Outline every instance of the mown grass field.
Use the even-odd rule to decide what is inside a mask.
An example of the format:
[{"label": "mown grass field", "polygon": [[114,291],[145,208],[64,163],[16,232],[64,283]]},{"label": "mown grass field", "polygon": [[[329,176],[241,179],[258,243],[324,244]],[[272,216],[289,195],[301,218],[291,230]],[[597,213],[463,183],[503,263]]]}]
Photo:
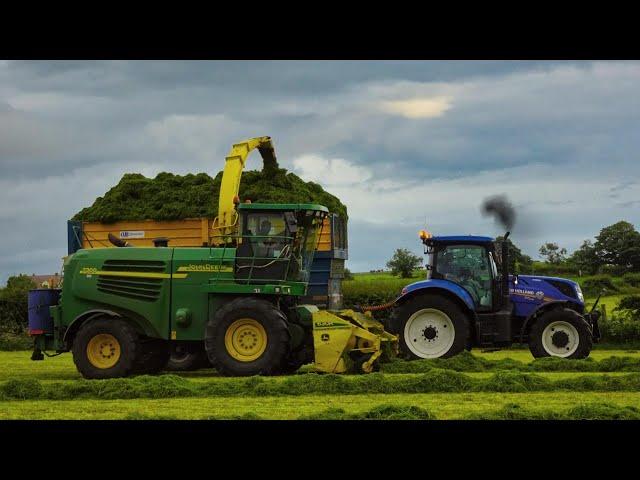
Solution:
[{"label": "mown grass field", "polygon": [[[613,356],[626,357],[627,369],[607,372],[542,371],[538,372],[476,371],[462,363],[462,372],[437,368],[423,373],[387,373],[339,376],[304,373],[286,377],[241,379],[220,377],[213,370],[202,370],[185,374],[102,381],[83,381],[76,371],[70,353],[32,363],[29,351],[0,352],[0,419],[219,419],[252,418],[268,419],[343,418],[372,415],[383,418],[431,418],[442,419],[491,418],[552,418],[556,415],[584,418],[640,418],[640,351],[595,350],[592,357],[595,366]],[[498,352],[466,354],[465,364],[483,358],[489,366],[507,357],[528,366],[533,359],[527,350],[507,350]]]},{"label": "mown grass field", "polygon": [[[640,419],[640,349],[596,345],[588,360],[533,359],[528,350],[515,348],[496,351],[474,351],[443,361],[394,362],[382,366],[382,372],[370,375],[317,375],[305,367],[295,375],[285,377],[223,378],[210,368],[176,375],[166,372],[160,376],[97,381],[83,380],[75,368],[70,353],[36,362],[31,361],[29,351],[0,352],[0,419],[347,419],[351,418],[406,419]],[[388,273],[354,274],[354,280],[344,282],[344,296],[382,303],[385,295],[377,296],[380,291],[399,293],[403,286],[424,277],[423,270],[410,279],[395,278]],[[617,295],[604,296],[601,301],[610,313],[624,296],[620,287]],[[588,307],[595,300],[587,298]]]}]

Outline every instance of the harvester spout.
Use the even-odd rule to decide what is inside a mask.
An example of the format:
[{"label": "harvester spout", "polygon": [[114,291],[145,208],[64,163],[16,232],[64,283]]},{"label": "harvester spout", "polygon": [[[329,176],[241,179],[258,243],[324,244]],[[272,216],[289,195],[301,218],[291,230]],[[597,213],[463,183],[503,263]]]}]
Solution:
[{"label": "harvester spout", "polygon": [[226,158],[221,184],[219,197],[218,214],[213,223],[213,234],[212,243],[217,245],[227,243],[225,237],[233,234],[237,225],[238,215],[235,207],[239,200],[238,195],[242,173],[248,156],[256,147],[264,160],[264,172],[268,173],[277,171],[278,165],[272,140],[267,136],[253,138],[234,144]]}]

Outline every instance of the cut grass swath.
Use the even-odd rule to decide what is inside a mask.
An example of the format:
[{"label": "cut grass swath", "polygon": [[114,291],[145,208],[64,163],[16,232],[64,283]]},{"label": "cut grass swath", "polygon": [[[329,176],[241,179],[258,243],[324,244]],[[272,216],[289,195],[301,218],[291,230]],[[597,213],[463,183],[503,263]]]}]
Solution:
[{"label": "cut grass swath", "polygon": [[513,371],[499,371],[489,377],[475,378],[460,372],[434,368],[422,374],[386,376],[382,373],[354,376],[307,374],[292,376],[282,379],[264,377],[234,378],[210,382],[195,382],[176,375],[147,376],[119,379],[42,383],[33,379],[13,379],[0,384],[0,400],[48,399],[53,400],[78,399],[122,399],[143,398],[269,396],[297,396],[311,394],[423,393],[460,392],[532,392],[562,390],[579,391],[640,391],[640,372],[617,376],[601,375],[582,375],[570,378],[552,380],[536,374]]},{"label": "cut grass swath", "polygon": [[471,354],[470,352],[465,351],[453,357],[445,359],[429,359],[409,361],[398,359],[389,363],[382,364],[381,368],[384,373],[424,373],[435,368],[446,369],[461,372],[480,372],[504,370],[527,372],[640,372],[640,358],[612,356],[599,361],[588,358],[583,360],[574,360],[552,357],[535,359],[528,363],[508,358],[497,360],[491,360]]}]

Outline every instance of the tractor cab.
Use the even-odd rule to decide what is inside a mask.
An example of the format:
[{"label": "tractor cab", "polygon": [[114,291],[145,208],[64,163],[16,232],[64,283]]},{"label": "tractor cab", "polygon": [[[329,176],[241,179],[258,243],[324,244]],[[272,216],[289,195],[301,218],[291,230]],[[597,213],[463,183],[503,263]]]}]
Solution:
[{"label": "tractor cab", "polygon": [[445,280],[453,282],[466,290],[472,299],[477,311],[493,311],[500,308],[501,302],[500,276],[493,239],[489,237],[477,236],[437,236],[426,239],[425,244],[427,248],[428,259],[427,266],[428,271],[427,278]]},{"label": "tractor cab", "polygon": [[492,237],[471,235],[441,236],[434,236],[424,230],[419,233],[427,256],[427,280],[443,280],[452,282],[462,289],[471,301],[473,305],[473,309],[480,314],[501,311],[505,313],[510,312],[512,308],[509,291],[510,285],[508,252],[508,248],[504,248],[509,231],[502,242],[496,242]]},{"label": "tractor cab", "polygon": [[245,203],[237,205],[238,219],[238,230],[234,240],[236,246],[235,273],[236,280],[250,283],[279,282],[283,281],[308,283],[313,256],[317,245],[324,219],[329,214],[326,207],[313,204],[270,204]]}]

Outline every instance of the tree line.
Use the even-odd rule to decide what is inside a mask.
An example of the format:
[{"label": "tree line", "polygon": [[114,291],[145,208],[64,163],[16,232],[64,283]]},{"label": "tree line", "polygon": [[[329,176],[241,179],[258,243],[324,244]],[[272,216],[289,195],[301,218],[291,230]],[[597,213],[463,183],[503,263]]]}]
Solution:
[{"label": "tree line", "polygon": [[[547,264],[559,267],[575,267],[582,275],[592,275],[604,271],[616,274],[640,271],[640,234],[630,222],[620,221],[601,229],[594,239],[585,239],[580,247],[569,255],[566,248],[561,247],[555,242],[546,242],[540,246],[538,252]],[[532,258],[522,253],[519,248],[508,240],[512,256],[513,270],[522,273],[530,271],[534,262]]]},{"label": "tree line", "polygon": [[[578,273],[584,275],[593,275],[605,270],[610,273],[618,274],[640,271],[640,234],[630,222],[620,221],[601,229],[598,235],[593,239],[585,239],[581,246],[569,255],[566,248],[560,246],[555,242],[546,242],[540,246],[538,253],[549,266],[574,270]],[[397,249],[391,259],[386,263],[392,274],[406,278],[410,278],[415,270],[421,267],[423,259],[413,254],[408,249]],[[535,266],[535,261],[510,240],[506,239],[509,250],[509,264],[511,272],[524,274],[531,273]],[[503,236],[497,236],[498,245],[503,240]]]}]

